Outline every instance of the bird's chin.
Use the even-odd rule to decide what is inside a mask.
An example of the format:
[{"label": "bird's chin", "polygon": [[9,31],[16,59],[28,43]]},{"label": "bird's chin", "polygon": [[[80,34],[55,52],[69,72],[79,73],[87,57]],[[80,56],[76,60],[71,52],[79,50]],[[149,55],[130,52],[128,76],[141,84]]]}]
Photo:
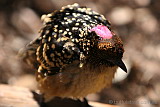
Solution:
[{"label": "bird's chin", "polygon": [[104,65],[108,67],[112,67],[116,66],[120,67],[123,71],[127,73],[127,69],[124,63],[121,59],[111,60],[104,60],[100,59],[102,60],[96,60],[94,63],[94,65],[101,66],[99,65]]}]

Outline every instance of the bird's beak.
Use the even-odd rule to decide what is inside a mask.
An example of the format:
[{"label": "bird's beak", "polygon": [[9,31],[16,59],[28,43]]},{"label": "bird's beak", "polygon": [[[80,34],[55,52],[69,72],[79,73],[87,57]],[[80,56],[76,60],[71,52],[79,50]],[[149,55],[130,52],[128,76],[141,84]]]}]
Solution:
[{"label": "bird's beak", "polygon": [[118,66],[124,71],[127,73],[127,69],[125,65],[121,59],[117,60],[113,62]]}]

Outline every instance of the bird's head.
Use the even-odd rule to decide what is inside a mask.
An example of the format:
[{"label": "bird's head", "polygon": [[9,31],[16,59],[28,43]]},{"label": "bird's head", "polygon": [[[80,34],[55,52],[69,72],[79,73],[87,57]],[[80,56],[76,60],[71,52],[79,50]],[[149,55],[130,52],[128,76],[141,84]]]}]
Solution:
[{"label": "bird's head", "polygon": [[124,51],[123,44],[120,38],[112,31],[106,26],[102,25],[98,25],[94,27],[89,31],[94,32],[95,32],[99,39],[98,39],[97,43],[96,48],[98,51],[95,51],[95,52],[97,56],[97,58],[98,58],[104,63],[106,63],[113,66],[113,65],[117,65],[118,66],[123,70],[126,72],[127,72],[126,66],[124,64],[122,60],[123,55]]}]

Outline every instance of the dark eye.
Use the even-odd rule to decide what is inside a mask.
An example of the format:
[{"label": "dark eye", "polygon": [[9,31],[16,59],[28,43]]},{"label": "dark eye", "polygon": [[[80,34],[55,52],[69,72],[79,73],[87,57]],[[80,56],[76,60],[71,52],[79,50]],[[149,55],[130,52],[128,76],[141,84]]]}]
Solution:
[{"label": "dark eye", "polygon": [[123,54],[124,50],[123,48],[119,48],[117,52],[119,53],[117,54]]}]

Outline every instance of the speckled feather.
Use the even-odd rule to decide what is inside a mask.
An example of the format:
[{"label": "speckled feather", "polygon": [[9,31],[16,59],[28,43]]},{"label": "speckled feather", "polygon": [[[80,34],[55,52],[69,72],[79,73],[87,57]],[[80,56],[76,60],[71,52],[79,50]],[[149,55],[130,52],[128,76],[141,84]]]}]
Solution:
[{"label": "speckled feather", "polygon": [[[43,68],[47,70],[38,69],[39,72],[44,71],[45,75],[52,74],[54,74],[58,72],[66,65],[73,62],[75,60],[80,60],[82,65],[84,58],[85,58],[90,54],[90,50],[96,45],[97,39],[100,39],[99,38],[94,32],[90,32],[89,30],[97,25],[102,25],[107,26],[110,30],[110,24],[104,17],[104,16],[97,13],[89,8],[84,7],[80,7],[78,4],[70,5],[64,7],[60,10],[47,15],[43,15],[42,18],[43,21],[45,26],[41,30],[40,32],[41,34],[38,40],[41,41],[36,53],[38,62],[40,63],[42,69]],[[111,43],[105,46],[111,46]]]},{"label": "speckled feather", "polygon": [[[27,47],[25,53],[29,53],[31,50],[31,54],[25,56],[25,60],[36,68],[39,71],[36,73],[38,82],[39,82],[39,87],[42,93],[44,93],[47,98],[45,99],[49,99],[54,96],[78,98],[83,97],[90,93],[96,92],[101,90],[105,85],[110,86],[115,73],[116,69],[120,64],[118,64],[122,62],[114,63],[117,59],[121,59],[123,55],[124,50],[123,49],[123,45],[121,39],[116,35],[115,35],[111,29],[110,23],[106,20],[104,16],[86,7],[81,7],[75,3],[75,4],[62,7],[62,9],[46,15],[41,16],[44,26],[40,31],[40,36],[35,40],[30,43]],[[100,30],[103,29],[107,31],[101,32]],[[96,81],[98,84],[100,85],[96,85]],[[108,36],[104,34],[105,32]]]}]

